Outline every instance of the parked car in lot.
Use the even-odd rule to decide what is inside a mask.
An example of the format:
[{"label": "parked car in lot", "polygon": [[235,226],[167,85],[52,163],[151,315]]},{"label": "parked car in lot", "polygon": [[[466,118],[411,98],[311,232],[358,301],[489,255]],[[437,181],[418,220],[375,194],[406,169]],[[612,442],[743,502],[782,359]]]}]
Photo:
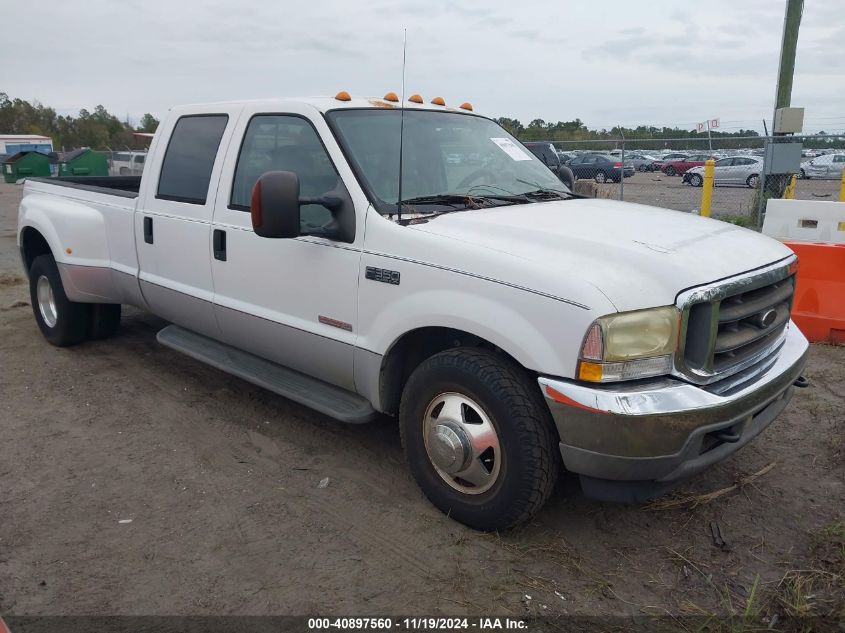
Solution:
[{"label": "parked car in lot", "polygon": [[666,153],[661,156],[654,162],[653,167],[653,171],[660,171],[667,162],[675,160],[679,160],[684,158],[689,154],[678,152],[672,153]]},{"label": "parked car in lot", "polygon": [[[759,176],[762,172],[764,162],[763,158],[750,156],[744,157],[737,156],[720,159],[714,162],[714,185],[745,185],[752,188],[756,188],[759,181]],[[683,182],[699,187],[703,185],[705,166],[699,166],[687,170],[683,175]]]},{"label": "parked car in lot", "polygon": [[667,175],[672,176],[684,173],[691,168],[704,165],[705,161],[709,159],[709,155],[701,154],[697,154],[674,160],[664,161],[661,171]]},{"label": "parked car in lot", "polygon": [[801,165],[800,176],[804,178],[831,179],[840,179],[845,165],[845,153],[824,154],[814,158],[808,162]]},{"label": "parked car in lot", "polygon": [[[156,335],[162,344],[347,423],[365,423],[380,414],[396,417],[409,468],[424,493],[445,514],[477,529],[500,530],[530,519],[552,494],[560,468],[578,475],[585,495],[606,500],[643,501],[733,455],[763,431],[787,406],[805,363],[809,343],[789,319],[797,264],[794,252],[776,240],[733,225],[674,211],[571,194],[545,165],[495,122],[476,113],[408,102],[402,111],[392,101],[351,97],[341,92],[337,97],[217,103],[171,108],[154,134],[143,176],[32,178],[25,182],[16,231],[35,321],[47,341],[60,347],[116,334],[123,304],[135,305],[171,322]],[[480,158],[477,169],[448,162],[445,149],[460,145]],[[102,344],[68,353],[110,353]],[[404,160],[399,155],[400,120],[404,122]],[[592,168],[618,169],[606,158]]]},{"label": "parked car in lot", "polygon": [[612,157],[598,154],[584,154],[572,160],[567,164],[577,178],[593,179],[600,184],[607,181],[620,182],[623,177],[630,177],[635,173],[632,165],[623,166],[622,162]]},{"label": "parked car in lot", "polygon": [[630,163],[638,171],[643,172],[654,171],[656,163],[660,162],[655,157],[645,154],[633,152],[629,153],[625,152],[625,163]]}]

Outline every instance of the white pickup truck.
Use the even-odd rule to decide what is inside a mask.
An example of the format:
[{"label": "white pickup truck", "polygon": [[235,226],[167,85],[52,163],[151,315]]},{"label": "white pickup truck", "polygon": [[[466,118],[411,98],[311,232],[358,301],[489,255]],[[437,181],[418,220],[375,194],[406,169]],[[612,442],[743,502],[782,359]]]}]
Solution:
[{"label": "white pickup truck", "polygon": [[37,324],[49,342],[62,346],[111,335],[119,328],[121,304],[135,305],[172,322],[157,334],[160,343],[345,422],[364,423],[379,413],[397,417],[406,456],[416,481],[434,505],[463,523],[484,530],[509,528],[535,514],[551,494],[561,467],[578,475],[586,496],[635,502],[648,499],[736,452],[767,427],[787,405],[804,366],[808,343],[789,318],[797,258],[781,243],[731,224],[651,207],[575,196],[543,164],[496,123],[471,111],[469,103],[455,109],[414,96],[402,105],[392,92],[383,99],[352,98],[341,92],[334,98],[232,102],[173,108],[157,130],[142,177],[28,179],[19,209],[18,239]]}]

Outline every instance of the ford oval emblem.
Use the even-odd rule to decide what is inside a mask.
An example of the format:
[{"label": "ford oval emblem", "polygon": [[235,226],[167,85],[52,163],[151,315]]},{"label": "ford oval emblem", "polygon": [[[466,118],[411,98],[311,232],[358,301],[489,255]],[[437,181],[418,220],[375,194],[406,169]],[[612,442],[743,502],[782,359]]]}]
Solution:
[{"label": "ford oval emblem", "polygon": [[761,313],[758,318],[758,322],[762,328],[767,328],[773,324],[777,318],[777,310],[773,309],[770,309],[765,312]]}]

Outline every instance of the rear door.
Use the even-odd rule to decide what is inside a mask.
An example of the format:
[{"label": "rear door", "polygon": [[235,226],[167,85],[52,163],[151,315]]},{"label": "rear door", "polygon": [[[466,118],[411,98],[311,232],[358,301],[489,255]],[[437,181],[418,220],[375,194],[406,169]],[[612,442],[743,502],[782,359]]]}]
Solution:
[{"label": "rear door", "polygon": [[598,158],[595,156],[586,156],[583,157],[579,166],[579,171],[578,176],[584,178],[594,178],[596,174]]},{"label": "rear door", "polygon": [[135,236],[140,268],[139,276],[142,293],[151,310],[163,318],[210,337],[219,338],[220,333],[214,317],[210,243],[212,214],[223,159],[241,106],[224,106],[212,112],[182,110],[164,123],[163,133],[155,139],[167,145],[150,148],[155,157],[144,179],[144,188],[135,219]]}]

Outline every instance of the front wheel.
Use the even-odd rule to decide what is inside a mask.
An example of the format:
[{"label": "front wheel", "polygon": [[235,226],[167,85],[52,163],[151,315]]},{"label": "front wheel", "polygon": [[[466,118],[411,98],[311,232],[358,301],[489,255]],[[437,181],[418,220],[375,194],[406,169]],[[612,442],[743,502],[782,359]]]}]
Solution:
[{"label": "front wheel", "polygon": [[701,187],[703,183],[703,177],[698,174],[692,174],[689,179],[690,184],[695,187]]},{"label": "front wheel", "polygon": [[552,492],[560,465],[553,422],[539,391],[513,362],[486,350],[459,348],[437,354],[423,362],[409,378],[402,395],[399,419],[402,442],[413,476],[428,499],[443,512],[468,526],[485,531],[507,529],[527,520],[541,508]]},{"label": "front wheel", "polygon": [[757,188],[759,180],[759,179],[758,175],[754,174],[752,174],[747,178],[746,183],[748,187],[753,188]]},{"label": "front wheel", "polygon": [[607,177],[606,173],[602,171],[598,171],[595,175],[594,178],[595,182],[600,183],[605,183],[607,179]]},{"label": "front wheel", "polygon": [[56,263],[52,255],[40,255],[34,259],[29,272],[31,302],[35,318],[41,332],[51,344],[62,347],[72,345],[87,339],[89,328],[90,305],[73,302],[67,298]]},{"label": "front wheel", "polygon": [[671,176],[675,176],[677,172],[676,171],[674,167],[670,166],[665,170],[666,175]]}]

